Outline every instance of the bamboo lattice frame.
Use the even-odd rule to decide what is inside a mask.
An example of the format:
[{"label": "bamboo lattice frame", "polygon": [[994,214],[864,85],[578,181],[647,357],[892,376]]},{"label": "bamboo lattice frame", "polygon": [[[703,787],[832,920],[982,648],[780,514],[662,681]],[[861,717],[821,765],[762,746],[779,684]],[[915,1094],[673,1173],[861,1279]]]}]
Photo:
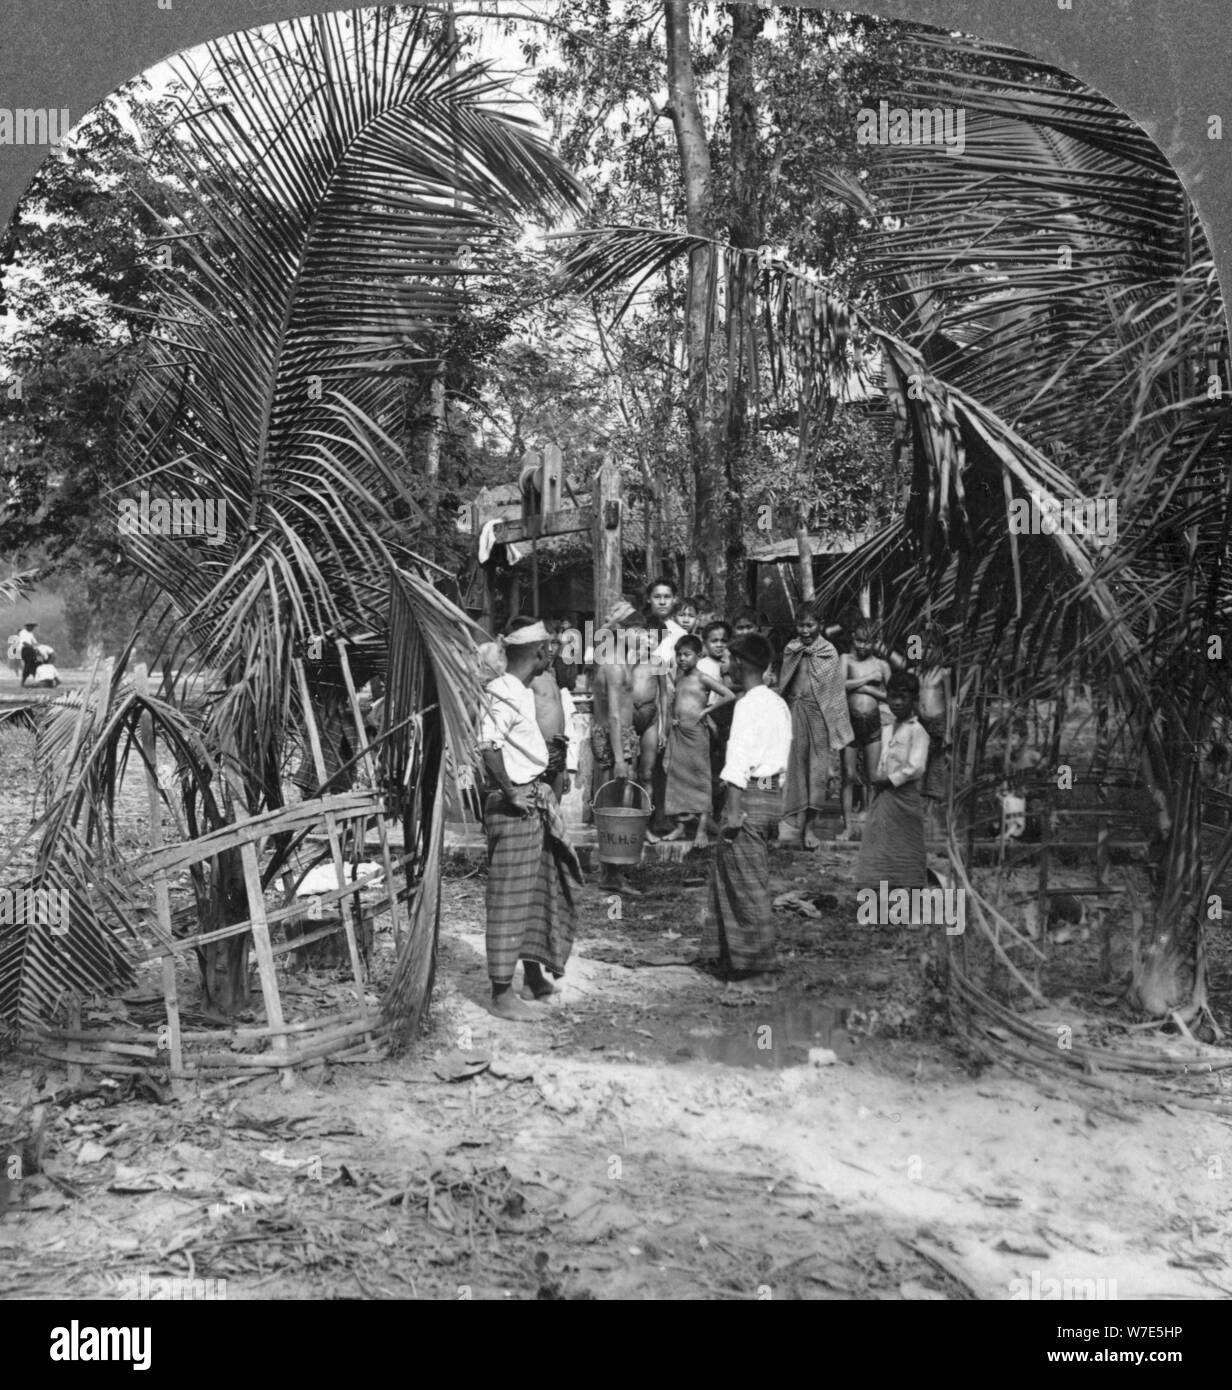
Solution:
[{"label": "bamboo lattice frame", "polygon": [[[39,1026],[37,1048],[40,1057],[68,1065],[70,1082],[80,1082],[84,1070],[134,1076],[157,1066],[164,1051],[172,1084],[194,1079],[279,1073],[287,1086],[293,1068],[325,1058],[381,1057],[381,1037],[388,1026],[379,1009],[364,1000],[366,973],[356,928],[358,893],[383,885],[385,895],[369,907],[370,912],[390,911],[396,947],[401,943],[401,914],[395,872],[406,862],[391,855],[382,796],[343,639],[336,642],[363,767],[369,775],[372,788],[321,796],[253,816],[247,815],[237,783],[230,783],[233,822],[186,843],[164,844],[153,724],[147,715],[141,732],[149,808],[149,852],[137,867],[138,875],[153,882],[158,942],[136,959],[160,961],[166,1025],[157,1031],[118,1028],[86,1029],[81,1026],[79,1001],[70,1001],[69,1027]],[[250,932],[267,1022],[264,1026],[187,1030],[181,1028],[176,956],[216,941]],[[259,847],[270,837],[314,824],[323,825],[338,887],[313,897],[319,905],[338,903],[340,921],[275,944],[270,927],[303,921],[311,909],[299,903],[268,909],[260,873]],[[275,958],[342,932],[357,1001],[353,1007],[290,1023],[285,1020]],[[245,920],[210,931],[175,937],[170,904],[170,878],[229,849],[240,851],[248,910]],[[344,843],[351,828],[362,830],[371,819],[377,823],[382,868],[359,882],[347,882]],[[293,663],[305,718],[305,731],[319,787],[328,783],[324,751],[303,663]],[[230,1045],[268,1040],[269,1050],[255,1054]],[[137,667],[138,688],[148,691],[148,671]]]}]

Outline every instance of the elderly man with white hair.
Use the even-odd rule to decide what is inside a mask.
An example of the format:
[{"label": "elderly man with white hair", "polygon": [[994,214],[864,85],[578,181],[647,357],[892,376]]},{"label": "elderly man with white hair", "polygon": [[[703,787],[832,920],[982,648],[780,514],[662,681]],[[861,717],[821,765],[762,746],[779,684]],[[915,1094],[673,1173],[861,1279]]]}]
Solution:
[{"label": "elderly man with white hair", "polygon": [[[492,788],[485,800],[484,820],[488,851],[486,946],[494,1016],[515,1021],[536,1021],[544,1016],[540,1007],[556,990],[544,971],[558,979],[564,972],[575,930],[574,885],[582,883],[579,864],[566,836],[558,802],[545,780],[549,762],[548,749],[536,718],[536,703],[530,683],[551,664],[551,637],[542,621],[517,618],[502,639],[508,669],[487,682],[477,740]],[[523,961],[525,988],[520,999],[511,988],[518,959]]]}]

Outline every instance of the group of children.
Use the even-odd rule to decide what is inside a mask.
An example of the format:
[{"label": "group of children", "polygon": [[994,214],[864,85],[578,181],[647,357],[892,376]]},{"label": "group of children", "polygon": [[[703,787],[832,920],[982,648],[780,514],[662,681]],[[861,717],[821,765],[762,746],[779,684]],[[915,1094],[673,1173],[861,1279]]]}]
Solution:
[{"label": "group of children", "polygon": [[[700,600],[685,599],[667,612],[663,600],[675,597],[671,581],[661,580],[651,587],[647,617],[622,601],[604,625],[626,638],[609,646],[617,658],[596,665],[592,743],[599,776],[634,779],[652,793],[656,812],[649,838],[675,840],[691,836],[700,847],[712,840],[723,792],[719,775],[725,757],[734,701],[729,660],[730,644],[754,634],[768,640],[765,619],[746,608],[729,621],[708,613]],[[889,683],[896,670],[906,670],[906,658],[879,645],[874,624],[862,619],[853,626],[849,652],[840,652],[833,640],[843,629],[836,623],[825,628],[816,610],[805,606],[797,616],[795,634],[762,673],[764,684],[786,702],[792,724],[778,841],[818,848],[818,822],[830,800],[831,779],[841,778],[842,839],[854,838],[869,809],[883,745],[883,726],[890,718]],[[937,805],[944,798],[949,672],[932,649],[917,672],[919,721],[933,751],[921,782],[921,796]]]}]

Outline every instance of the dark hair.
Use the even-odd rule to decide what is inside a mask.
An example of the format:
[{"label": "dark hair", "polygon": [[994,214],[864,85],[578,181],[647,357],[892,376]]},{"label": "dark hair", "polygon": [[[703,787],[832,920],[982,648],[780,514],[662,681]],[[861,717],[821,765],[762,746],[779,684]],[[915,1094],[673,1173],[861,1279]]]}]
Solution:
[{"label": "dark hair", "polygon": [[708,609],[710,605],[708,600],[699,595],[692,595],[685,598],[681,601],[682,606],[686,605],[694,607],[699,613]]},{"label": "dark hair", "polygon": [[656,588],[661,586],[668,587],[671,591],[673,597],[677,596],[678,590],[674,581],[666,576],[660,576],[652,581],[647,588],[647,596]]},{"label": "dark hair", "polygon": [[891,675],[886,685],[887,695],[893,691],[898,690],[905,691],[913,701],[918,699],[920,686],[919,679],[915,674],[901,670],[895,670]]},{"label": "dark hair", "polygon": [[769,640],[756,633],[752,633],[736,639],[729,648],[729,657],[755,668],[761,673],[774,661],[774,649]]},{"label": "dark hair", "polygon": [[542,620],[534,617],[526,616],[519,616],[509,621],[505,629],[505,634],[507,635],[517,631],[534,625]]},{"label": "dark hair", "polygon": [[734,629],[734,624],[741,621],[749,621],[756,627],[758,624],[758,615],[752,608],[746,607],[738,610],[734,615],[731,621]]},{"label": "dark hair", "polygon": [[674,650],[678,652],[682,650],[689,650],[694,651],[700,654],[703,650],[703,645],[701,639],[692,634],[686,634],[678,639],[675,645]]},{"label": "dark hair", "polygon": [[722,629],[726,635],[725,640],[730,641],[732,634],[732,629],[730,624],[725,620],[719,619],[711,622],[706,625],[703,631],[703,638],[708,640],[713,632],[718,629]]}]

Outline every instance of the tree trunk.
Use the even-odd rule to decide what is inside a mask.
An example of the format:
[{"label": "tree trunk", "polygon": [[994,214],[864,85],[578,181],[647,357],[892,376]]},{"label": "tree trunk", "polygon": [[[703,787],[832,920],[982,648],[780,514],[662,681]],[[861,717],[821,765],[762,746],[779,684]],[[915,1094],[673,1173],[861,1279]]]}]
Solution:
[{"label": "tree trunk", "polygon": [[[229,1017],[246,1008],[252,1000],[248,969],[250,934],[246,933],[206,944],[198,953],[201,970],[204,1002],[208,1010]],[[210,915],[201,929],[208,931],[245,920],[250,915],[238,850],[228,850],[216,857],[211,875]]]},{"label": "tree trunk", "polygon": [[[713,398],[709,357],[723,342],[710,315],[717,299],[712,282],[718,270],[711,247],[694,249],[689,260],[685,323],[686,378],[685,407],[693,488],[687,586],[726,599],[728,594],[727,548],[713,546],[713,537],[726,535],[727,524],[721,443],[723,403]],[[698,101],[691,56],[688,0],[665,0],[669,100],[686,202],[686,222],[689,233],[712,236],[712,177],[710,152]]]},{"label": "tree trunk", "polygon": [[[698,248],[690,257],[686,304],[686,409],[693,489],[688,586],[706,593],[730,609],[747,602],[741,470],[746,437],[749,384],[745,368],[755,290],[744,262],[733,262],[727,273],[727,304],[723,319],[718,306],[718,259],[711,248]],[[763,14],[751,5],[735,4],[728,6],[733,28],[729,57],[728,106],[731,134],[731,206],[727,226],[733,246],[756,247],[761,239],[758,181],[756,98],[753,68],[753,44],[763,25]],[[715,228],[711,158],[694,83],[687,0],[665,0],[669,100],[685,192],[687,228],[694,235],[713,236]]]},{"label": "tree trunk", "polygon": [[802,607],[811,606],[815,601],[815,589],[813,576],[812,551],[807,511],[802,505],[797,514],[796,534],[799,556],[799,576]]}]

